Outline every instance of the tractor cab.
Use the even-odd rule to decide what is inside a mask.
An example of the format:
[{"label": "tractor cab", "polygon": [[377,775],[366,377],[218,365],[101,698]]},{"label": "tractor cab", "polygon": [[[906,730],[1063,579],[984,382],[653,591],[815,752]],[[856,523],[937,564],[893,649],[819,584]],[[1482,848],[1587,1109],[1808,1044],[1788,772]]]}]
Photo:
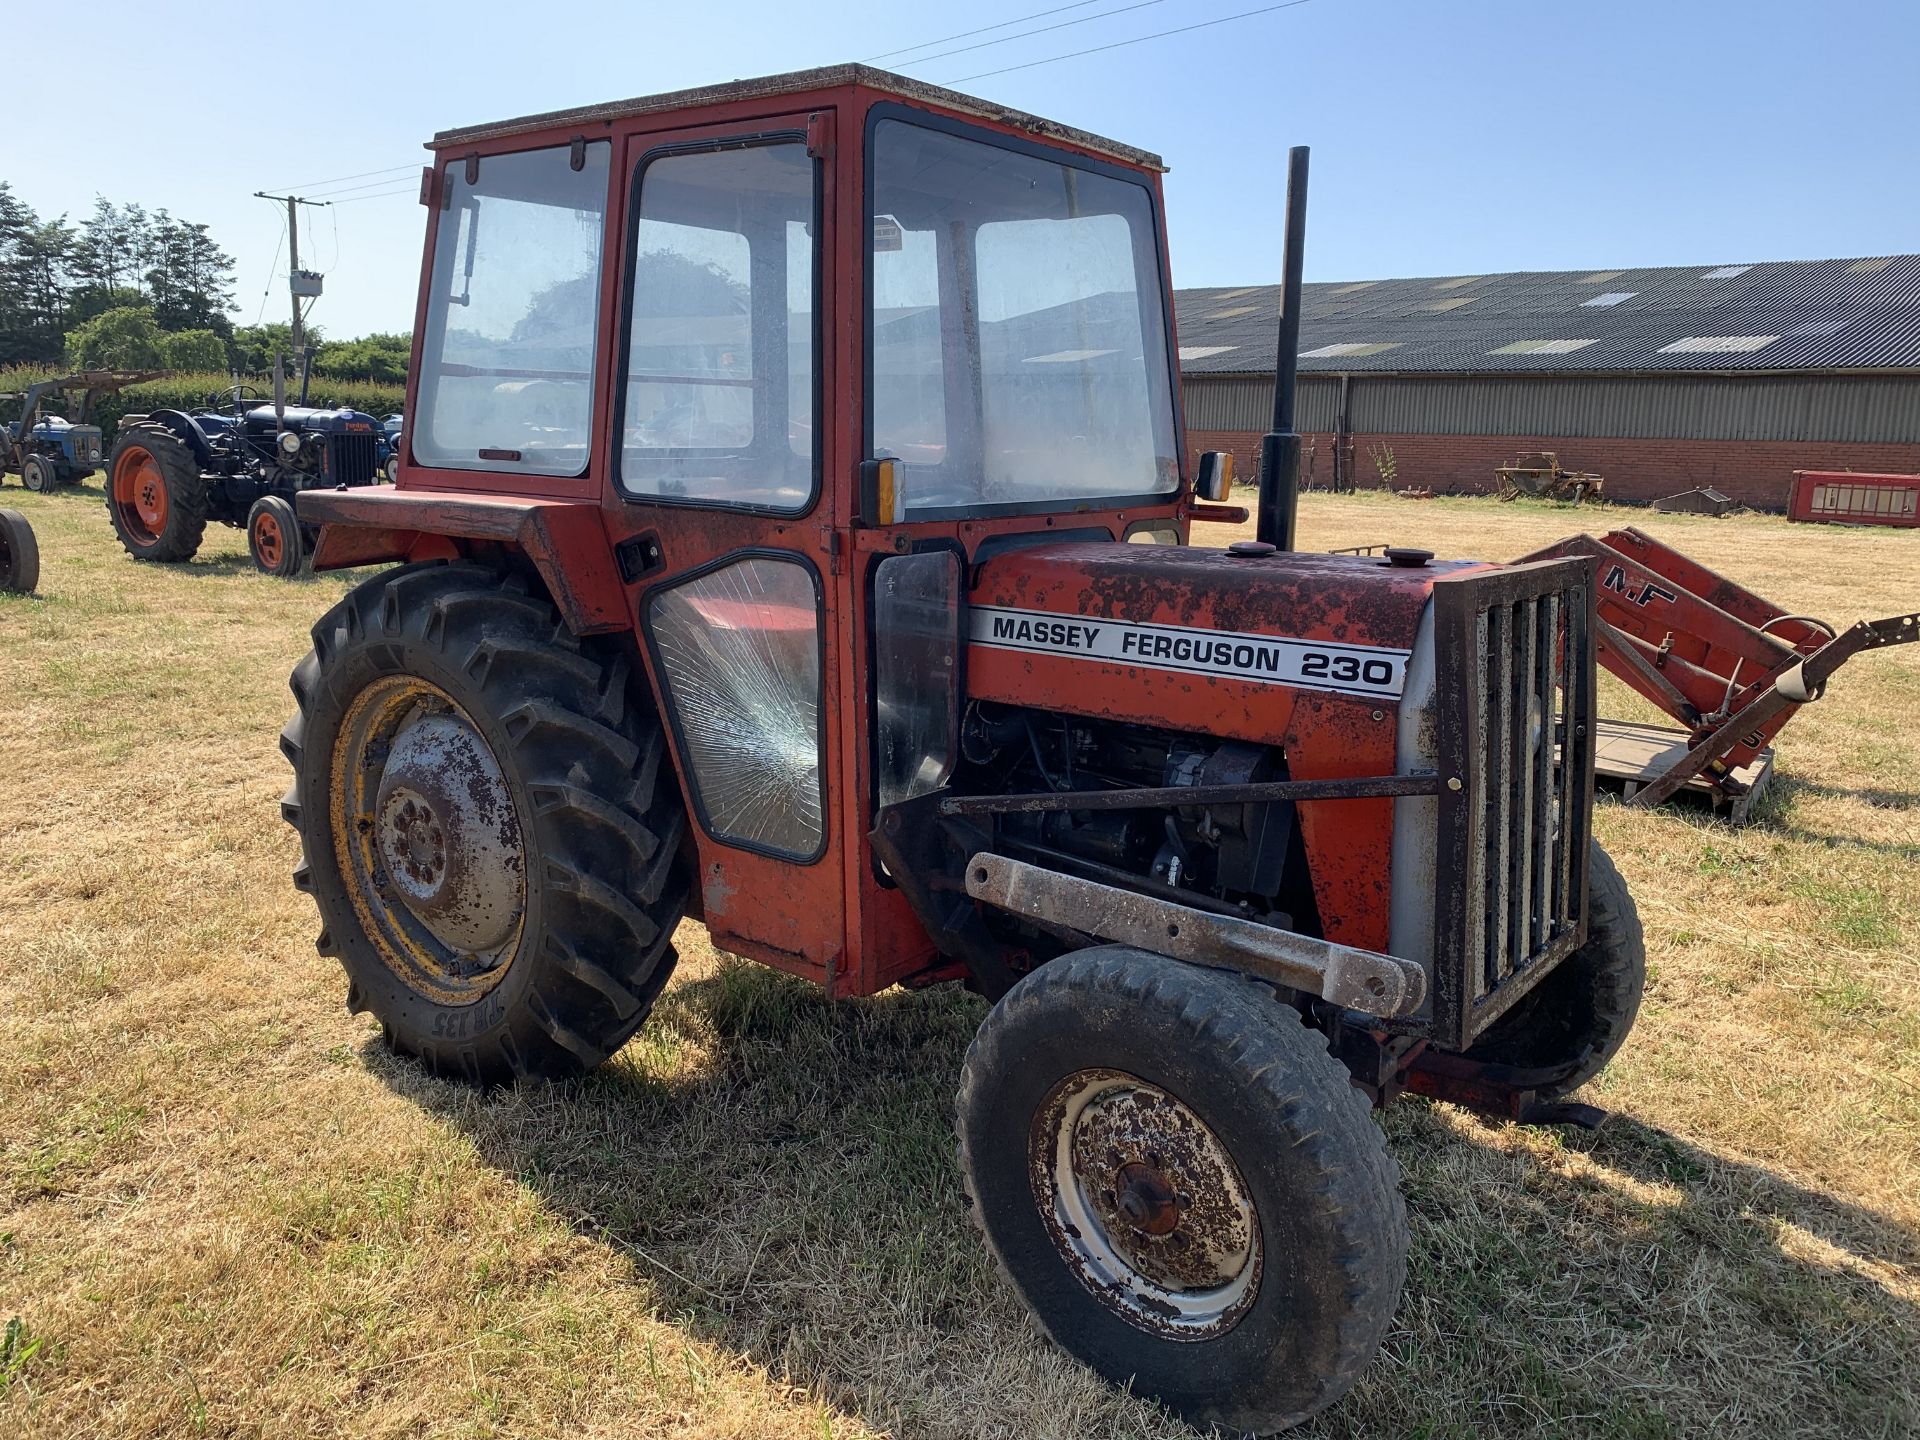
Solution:
[{"label": "tractor cab", "polygon": [[[1262,458],[1260,539],[1217,550],[1187,544],[1195,517],[1227,517],[1224,456],[1190,458],[1183,433],[1158,159],[1132,147],[863,66],[841,66],[442,132],[422,176],[426,252],[396,483],[298,493],[318,569],[388,563],[317,622],[282,745],[296,772],[284,804],[351,1008],[373,1012],[399,1049],[475,1082],[578,1073],[607,1059],[641,1024],[672,970],[674,926],[697,917],[717,945],[853,996],[956,979],[996,1000],[961,1081],[962,1168],[988,1239],[1048,1328],[1077,1355],[1211,1425],[1263,1430],[1312,1414],[1349,1386],[1393,1312],[1407,1239],[1390,1163],[1364,1109],[1411,1087],[1535,1119],[1606,1064],[1631,1025],[1643,971],[1630,898],[1590,841],[1594,592],[1584,559],[1492,568],[1402,548],[1377,557],[1294,553],[1287,381]],[[1301,208],[1290,206],[1287,293],[1298,296]]]},{"label": "tractor cab", "polygon": [[[440,134],[426,174],[427,260],[397,486],[301,497],[301,516],[324,520],[317,566],[464,553],[504,525],[529,553],[555,557],[544,582],[582,633],[632,632],[658,685],[690,791],[707,922],[723,944],[858,994],[945,962],[867,839],[881,803],[917,792],[960,760],[960,584],[987,560],[1032,546],[1184,540],[1194,500],[1183,453],[1158,158],[1133,148],[864,67],[850,66]],[[790,904],[793,887],[834,877],[859,897],[848,907]],[[937,622],[951,629],[944,652],[892,628]],[[912,715],[914,739],[882,731],[881,716]],[[577,544],[603,551],[591,567],[572,558]],[[862,658],[887,639],[870,678]]]}]

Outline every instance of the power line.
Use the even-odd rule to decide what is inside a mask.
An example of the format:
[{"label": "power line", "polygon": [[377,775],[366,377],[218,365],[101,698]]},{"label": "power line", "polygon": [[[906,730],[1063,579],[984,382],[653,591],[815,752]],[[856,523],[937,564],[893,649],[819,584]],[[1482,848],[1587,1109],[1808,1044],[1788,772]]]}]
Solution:
[{"label": "power line", "polygon": [[288,191],[316,189],[320,187],[333,185],[340,182],[360,179],[412,168],[411,164],[401,166],[391,167],[387,170],[376,170],[311,182],[304,182],[300,184],[280,187]]},{"label": "power line", "polygon": [[403,195],[417,195],[419,187],[408,185],[400,188],[378,192],[373,194],[353,196],[332,203],[339,205],[367,200],[374,200]]},{"label": "power line", "polygon": [[917,66],[951,56],[1015,41],[1087,23],[1119,14],[1164,3],[1164,0],[1134,0],[1136,2],[1096,13],[1092,16],[1082,17],[971,45],[940,52],[901,63],[905,65]]},{"label": "power line", "polygon": [[872,63],[919,50],[984,33],[1071,10],[1085,7],[1090,4],[1099,3],[1099,0],[1076,0],[1076,3],[1056,7],[995,24],[982,27],[865,58],[861,63]]},{"label": "power line", "polygon": [[305,192],[320,197],[340,196],[389,186],[406,181],[409,177],[402,174],[387,176],[381,179],[325,189]]},{"label": "power line", "polygon": [[1284,2],[1215,19],[1043,59],[940,82],[947,85],[959,84],[1046,65],[1082,56],[1123,48],[1152,40],[1199,30],[1306,4],[1310,0],[1284,0]]},{"label": "power line", "polygon": [[281,249],[285,243],[285,220],[283,215],[281,221],[283,227],[282,234],[276,239],[276,248],[273,259],[270,263],[266,286],[263,290],[262,302],[254,324],[258,327],[263,321],[267,301],[271,296],[273,281],[278,275],[277,267]]}]

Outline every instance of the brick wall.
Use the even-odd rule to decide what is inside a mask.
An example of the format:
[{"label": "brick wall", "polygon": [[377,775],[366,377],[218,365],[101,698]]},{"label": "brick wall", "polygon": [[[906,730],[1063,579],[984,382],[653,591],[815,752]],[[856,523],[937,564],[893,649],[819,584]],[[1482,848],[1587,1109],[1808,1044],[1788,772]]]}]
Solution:
[{"label": "brick wall", "polygon": [[[1593,438],[1564,440],[1548,437],[1359,434],[1351,437],[1354,479],[1359,488],[1374,488],[1381,482],[1372,454],[1381,447],[1393,451],[1397,487],[1422,486],[1444,493],[1492,492],[1494,468],[1531,451],[1553,451],[1564,468],[1602,474],[1608,500],[1641,504],[1688,489],[1711,485],[1753,509],[1781,511],[1785,508],[1792,473],[1795,469],[1920,474],[1920,444]],[[1235,454],[1236,478],[1250,479],[1258,472],[1259,433],[1188,430],[1191,451],[1226,450]],[[1302,462],[1313,483],[1324,487],[1332,482],[1332,435],[1303,436],[1309,452]]]}]

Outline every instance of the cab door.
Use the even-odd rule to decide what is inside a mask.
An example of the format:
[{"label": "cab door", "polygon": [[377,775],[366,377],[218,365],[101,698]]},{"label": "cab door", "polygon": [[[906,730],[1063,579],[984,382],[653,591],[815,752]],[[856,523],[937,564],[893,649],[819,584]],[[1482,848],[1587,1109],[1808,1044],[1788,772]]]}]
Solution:
[{"label": "cab door", "polygon": [[699,857],[697,896],[717,945],[830,983],[845,946],[844,859],[848,838],[834,821],[834,758],[842,743],[846,599],[825,481],[838,460],[822,418],[826,359],[822,317],[832,313],[832,111],[819,111],[630,136],[625,143],[625,230],[612,327],[606,517],[635,615],[643,655],[669,734]]}]

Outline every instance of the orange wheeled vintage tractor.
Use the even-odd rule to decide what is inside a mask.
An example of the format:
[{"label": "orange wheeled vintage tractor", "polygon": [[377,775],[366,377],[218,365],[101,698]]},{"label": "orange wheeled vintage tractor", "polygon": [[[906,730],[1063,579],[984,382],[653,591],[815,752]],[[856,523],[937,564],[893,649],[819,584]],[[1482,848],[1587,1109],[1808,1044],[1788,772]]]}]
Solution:
[{"label": "orange wheeled vintage tractor", "polygon": [[[396,485],[302,492],[320,569],[390,562],[318,621],[282,745],[297,774],[284,806],[351,1005],[436,1072],[481,1084],[590,1070],[634,1035],[670,976],[681,918],[702,920],[717,945],[853,996],[952,979],[993,1001],[958,1081],[961,1178],[987,1242],[1050,1335],[1086,1363],[1205,1424],[1273,1430],[1331,1404],[1365,1368],[1396,1309],[1409,1239],[1395,1165],[1368,1110],[1409,1088],[1523,1118],[1582,1118],[1561,1101],[1614,1055],[1638,1009],[1644,956],[1631,898],[1590,837],[1594,680],[1592,562],[1581,557],[1514,566],[1294,553],[1290,365],[1262,462],[1260,540],[1212,550],[1186,544],[1194,518],[1227,515],[1223,457],[1185,458],[1158,161],[1139,150],[892,75],[850,65],[442,133],[421,186],[429,217],[404,451]],[[1296,349],[1305,152],[1296,152],[1281,354]]]}]

